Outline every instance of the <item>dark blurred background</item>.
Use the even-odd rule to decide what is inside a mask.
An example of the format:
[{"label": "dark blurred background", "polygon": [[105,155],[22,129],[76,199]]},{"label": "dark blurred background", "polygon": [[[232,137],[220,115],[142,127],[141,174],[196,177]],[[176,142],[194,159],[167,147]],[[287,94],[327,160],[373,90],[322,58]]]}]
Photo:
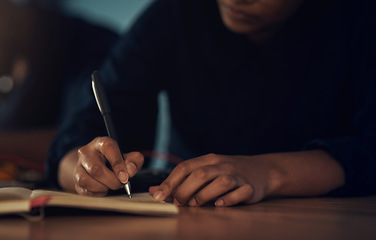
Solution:
[{"label": "dark blurred background", "polygon": [[[0,155],[0,181],[38,181],[42,179],[45,162],[49,146],[56,132],[57,127],[69,105],[67,100],[74,95],[93,70],[99,68],[109,51],[120,35],[124,33],[141,12],[153,0],[0,0]],[[158,120],[159,125],[155,150],[160,152],[164,152],[168,143],[168,105],[167,96],[162,93],[159,97],[159,101],[161,109]],[[166,162],[155,159],[152,168],[163,168]]]}]

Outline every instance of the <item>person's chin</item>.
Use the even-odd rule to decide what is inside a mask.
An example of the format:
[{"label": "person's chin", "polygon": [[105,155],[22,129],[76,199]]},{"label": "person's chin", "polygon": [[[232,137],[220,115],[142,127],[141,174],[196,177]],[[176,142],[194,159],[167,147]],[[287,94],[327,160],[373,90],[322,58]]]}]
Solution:
[{"label": "person's chin", "polygon": [[242,34],[246,34],[253,31],[258,28],[260,21],[259,17],[250,14],[246,14],[242,12],[237,11],[233,9],[222,5],[221,7],[220,5],[220,11],[222,19],[222,20],[227,28],[232,31],[238,33]]},{"label": "person's chin", "polygon": [[251,33],[257,29],[257,26],[254,24],[238,22],[239,21],[234,21],[234,20],[225,16],[224,15],[222,19],[224,24],[230,31],[241,34],[247,34]]}]

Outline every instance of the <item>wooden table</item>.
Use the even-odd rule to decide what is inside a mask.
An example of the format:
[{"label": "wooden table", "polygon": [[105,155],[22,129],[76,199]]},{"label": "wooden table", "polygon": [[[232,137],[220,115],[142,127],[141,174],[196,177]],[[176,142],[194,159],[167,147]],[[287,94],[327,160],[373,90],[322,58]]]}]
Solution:
[{"label": "wooden table", "polygon": [[164,217],[151,217],[110,214],[61,214],[50,215],[40,222],[30,222],[20,217],[0,217],[0,240],[24,239],[35,240],[60,239],[64,240],[83,239],[87,240],[107,239],[111,240],[122,239],[141,239],[150,240],[159,239],[163,240],[168,239],[221,240],[250,239],[284,239],[291,240],[295,239],[344,240],[376,239],[376,196],[374,197],[333,199],[335,198],[311,198],[277,199],[269,200],[255,205],[224,208],[206,207],[196,208],[182,207],[179,216],[170,218]]}]

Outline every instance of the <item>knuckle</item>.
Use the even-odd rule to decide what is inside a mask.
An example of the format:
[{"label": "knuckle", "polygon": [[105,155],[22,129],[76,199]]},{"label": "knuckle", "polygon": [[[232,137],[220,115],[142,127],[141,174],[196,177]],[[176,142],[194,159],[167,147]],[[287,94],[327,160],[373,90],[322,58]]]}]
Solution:
[{"label": "knuckle", "polygon": [[95,137],[92,142],[98,142],[103,141],[101,140],[105,137]]},{"label": "knuckle", "polygon": [[203,194],[199,192],[200,193],[197,193],[194,197],[196,200],[199,206],[200,205],[201,205],[207,202],[207,200]]},{"label": "knuckle", "polygon": [[98,136],[100,137],[95,137],[92,142],[92,143],[97,144],[101,144],[106,141],[106,139],[109,137]]},{"label": "knuckle", "polygon": [[253,192],[254,190],[254,188],[249,184],[244,184],[243,186],[247,192]]},{"label": "knuckle", "polygon": [[83,195],[84,193],[84,192],[83,188],[77,185],[75,185],[75,189],[76,191],[79,195]]},{"label": "knuckle", "polygon": [[98,146],[103,149],[107,149],[116,147],[117,145],[117,144],[114,139],[107,137],[101,137],[98,142]]},{"label": "knuckle", "polygon": [[223,175],[219,177],[220,184],[224,187],[229,188],[233,187],[235,183],[234,177],[233,177],[229,175]]},{"label": "knuckle", "polygon": [[103,175],[103,171],[102,167],[97,164],[87,164],[86,169],[86,170],[90,176],[94,177],[92,178],[97,178]]},{"label": "knuckle", "polygon": [[254,188],[249,184],[244,184],[243,186],[244,190],[247,195],[247,198],[251,198],[253,196],[254,192]]},{"label": "knuckle", "polygon": [[247,184],[246,184],[242,186],[244,190],[244,196],[243,203],[247,204],[251,204],[256,202],[260,200],[254,199],[255,195],[255,191],[253,187],[251,185]]},{"label": "knuckle", "polygon": [[216,159],[217,158],[217,154],[213,153],[208,153],[210,154],[206,154],[205,157],[205,158],[210,159]]},{"label": "knuckle", "polygon": [[192,173],[192,177],[193,177],[198,180],[205,180],[207,178],[208,174],[208,169],[204,168],[200,168],[196,170]]},{"label": "knuckle", "polygon": [[82,188],[87,188],[89,186],[88,182],[88,178],[79,174],[76,174],[75,179],[76,185],[77,185]]},{"label": "knuckle", "polygon": [[209,161],[209,164],[214,164],[218,162],[219,156],[217,154],[213,153],[208,153],[210,154],[207,154],[204,156],[207,161]]},{"label": "knuckle", "polygon": [[187,162],[183,162],[181,163],[175,167],[175,171],[177,171],[177,172],[186,174],[188,171],[188,166]]},{"label": "knuckle", "polygon": [[88,150],[88,146],[86,145],[84,146],[79,148],[77,152],[78,152],[79,155],[84,156],[87,154]]}]

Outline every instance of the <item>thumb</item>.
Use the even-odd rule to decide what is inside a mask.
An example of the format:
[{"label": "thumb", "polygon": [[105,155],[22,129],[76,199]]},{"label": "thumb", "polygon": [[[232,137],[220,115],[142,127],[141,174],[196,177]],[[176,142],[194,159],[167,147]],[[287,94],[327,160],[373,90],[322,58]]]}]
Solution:
[{"label": "thumb", "polygon": [[144,161],[144,156],[139,152],[131,152],[124,155],[125,164],[127,169],[127,171],[130,177],[132,177],[142,168]]}]

